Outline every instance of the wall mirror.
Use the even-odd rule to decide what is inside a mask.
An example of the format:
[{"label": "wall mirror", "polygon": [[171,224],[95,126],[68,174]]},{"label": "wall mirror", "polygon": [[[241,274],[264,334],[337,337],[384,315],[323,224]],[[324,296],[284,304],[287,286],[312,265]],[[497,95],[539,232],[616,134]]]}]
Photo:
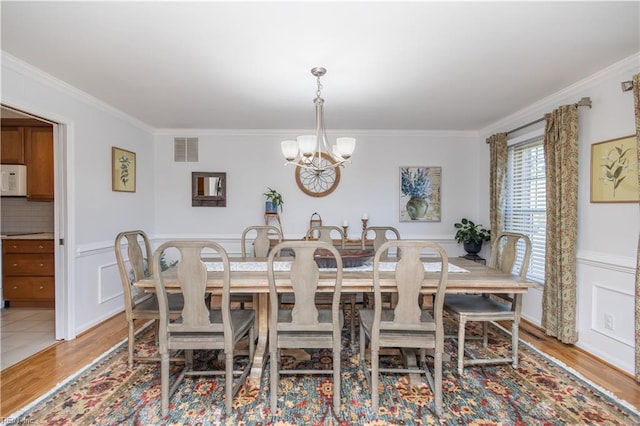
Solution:
[{"label": "wall mirror", "polygon": [[192,206],[217,207],[226,207],[226,173],[202,172],[192,172]]}]

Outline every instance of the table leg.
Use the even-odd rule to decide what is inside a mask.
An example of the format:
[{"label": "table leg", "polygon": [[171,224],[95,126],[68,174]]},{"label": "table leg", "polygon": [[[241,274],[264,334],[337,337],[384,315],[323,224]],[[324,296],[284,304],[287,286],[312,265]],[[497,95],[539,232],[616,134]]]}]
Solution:
[{"label": "table leg", "polygon": [[[259,293],[257,296],[256,312],[258,324],[257,331],[258,338],[252,363],[251,371],[247,379],[252,386],[260,387],[260,383],[263,369],[268,355],[267,351],[268,335],[268,299],[269,295],[266,293]],[[254,296],[255,301],[256,296]]]}]

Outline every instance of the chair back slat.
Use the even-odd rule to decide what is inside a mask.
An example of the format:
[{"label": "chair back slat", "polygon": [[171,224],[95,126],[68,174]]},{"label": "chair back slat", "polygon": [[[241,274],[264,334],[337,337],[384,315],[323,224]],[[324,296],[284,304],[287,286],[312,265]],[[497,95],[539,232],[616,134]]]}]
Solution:
[{"label": "chair back slat", "polygon": [[304,239],[308,240],[316,236],[317,240],[326,242],[333,245],[333,239],[334,235],[337,235],[338,239],[341,243],[341,248],[345,248],[345,237],[343,229],[337,226],[317,226],[309,228]]},{"label": "chair back slat", "polygon": [[[153,270],[151,259],[152,254],[150,242],[145,232],[140,230],[133,230],[119,233],[116,237],[114,246],[117,264],[120,275],[123,288],[125,307],[128,307],[127,313],[134,308],[139,299],[150,296],[142,290],[132,286],[133,281],[137,281],[142,279],[151,274]],[[124,258],[125,242],[126,246],[127,259]]]},{"label": "chair back slat", "polygon": [[270,225],[265,225],[263,226],[258,225],[254,226],[250,226],[244,229],[241,238],[241,243],[242,257],[247,257],[246,245],[249,234],[255,231],[256,235],[253,241],[253,256],[258,257],[267,257],[270,249],[272,236],[274,236],[278,243],[282,242],[283,236],[282,231],[277,227]]},{"label": "chair back slat", "polygon": [[[291,323],[286,326],[289,330],[298,327],[301,331],[308,330],[308,327],[319,323],[319,315],[316,298],[320,276],[320,271],[314,257],[317,250],[324,250],[330,252],[336,259],[336,272],[328,272],[334,281],[334,291],[332,299],[332,316],[336,326],[339,317],[340,301],[340,294],[342,282],[342,259],[338,251],[333,245],[323,241],[315,241],[294,241],[279,243],[270,253],[267,261],[270,297],[270,315],[273,327],[276,326],[279,308],[279,292],[282,293],[282,288],[279,289],[279,282],[284,281],[290,283],[294,297],[294,305],[292,311]],[[275,273],[273,265],[274,259],[278,252],[284,250],[293,250],[294,256],[290,271]]]},{"label": "chair back slat", "polygon": [[395,277],[398,284],[397,287],[398,300],[395,309],[394,323],[398,325],[406,326],[420,323],[421,307],[418,303],[424,275],[424,268],[420,256],[422,248],[417,246],[414,246],[405,248],[401,258],[398,262],[395,272]]},{"label": "chair back slat", "polygon": [[[202,332],[221,332],[230,328],[229,295],[230,271],[228,255],[222,246],[217,243],[209,241],[168,241],[157,248],[154,254],[154,267],[159,270],[160,259],[164,253],[172,253],[177,250],[177,263],[175,267],[175,279],[179,289],[184,298],[184,305],[181,316],[178,321],[167,323],[167,329],[171,334]],[[205,297],[207,290],[207,270],[202,255],[211,256],[211,251],[223,265],[223,281],[221,307],[222,325],[211,323]],[[154,274],[160,312],[161,322],[166,321],[168,313],[168,304],[165,273]],[[230,333],[225,332],[225,340]]]},{"label": "chair back slat", "polygon": [[294,306],[292,310],[292,323],[295,325],[318,325],[318,311],[315,302],[315,295],[317,291],[319,276],[319,269],[313,257],[316,250],[316,246],[310,246],[308,247],[299,247],[295,248],[295,259],[291,266],[290,277],[293,289],[295,295]]},{"label": "chair back slat", "polygon": [[[489,266],[493,268],[498,269],[506,273],[515,273],[524,278],[528,271],[531,253],[531,242],[528,236],[520,233],[508,232],[501,232],[493,240],[492,245],[491,256]],[[519,259],[520,261],[520,268],[514,271],[514,268]]]},{"label": "chair back slat", "polygon": [[[373,264],[374,274],[374,325],[380,323],[382,328],[387,327],[394,329],[415,329],[421,327],[421,316],[422,308],[420,302],[422,285],[425,277],[425,273],[422,259],[427,253],[430,257],[435,255],[442,265],[438,278],[438,283],[434,301],[433,317],[436,322],[436,326],[442,326],[442,311],[448,275],[448,256],[442,247],[434,242],[419,240],[397,240],[384,243],[376,253]],[[384,252],[393,248],[397,249],[401,256],[397,264],[394,274],[398,298],[394,313],[393,320],[380,321],[382,312],[380,277],[380,263],[384,256]],[[374,330],[373,335],[377,334],[380,330]]]},{"label": "chair back slat", "polygon": [[[396,228],[392,227],[384,226],[372,226],[364,229],[361,236],[362,249],[366,249],[367,236],[371,233],[373,233],[373,247],[374,251],[378,251],[381,245],[390,240],[389,236],[393,236],[396,240],[400,240],[400,236],[399,232]],[[389,255],[388,250],[385,254],[385,257]]]}]

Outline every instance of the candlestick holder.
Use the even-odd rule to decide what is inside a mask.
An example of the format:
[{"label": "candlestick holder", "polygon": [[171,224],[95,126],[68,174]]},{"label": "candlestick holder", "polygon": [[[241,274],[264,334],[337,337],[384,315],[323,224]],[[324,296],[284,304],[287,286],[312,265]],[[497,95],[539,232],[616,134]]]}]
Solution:
[{"label": "candlestick holder", "polygon": [[361,219],[362,223],[362,230],[364,231],[367,227],[368,219],[363,219],[365,218]]}]

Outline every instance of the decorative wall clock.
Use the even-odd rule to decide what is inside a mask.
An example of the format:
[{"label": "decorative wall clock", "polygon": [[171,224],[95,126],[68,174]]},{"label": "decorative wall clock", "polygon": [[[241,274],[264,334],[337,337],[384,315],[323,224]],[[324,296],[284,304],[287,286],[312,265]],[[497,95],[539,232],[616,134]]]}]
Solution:
[{"label": "decorative wall clock", "polygon": [[311,161],[315,168],[308,168],[304,167],[303,159],[300,161],[301,167],[296,167],[296,181],[299,188],[306,194],[313,197],[323,197],[328,195],[336,189],[339,183],[341,171],[339,167],[332,167],[335,162],[328,154],[322,152],[320,158],[316,152]]}]

